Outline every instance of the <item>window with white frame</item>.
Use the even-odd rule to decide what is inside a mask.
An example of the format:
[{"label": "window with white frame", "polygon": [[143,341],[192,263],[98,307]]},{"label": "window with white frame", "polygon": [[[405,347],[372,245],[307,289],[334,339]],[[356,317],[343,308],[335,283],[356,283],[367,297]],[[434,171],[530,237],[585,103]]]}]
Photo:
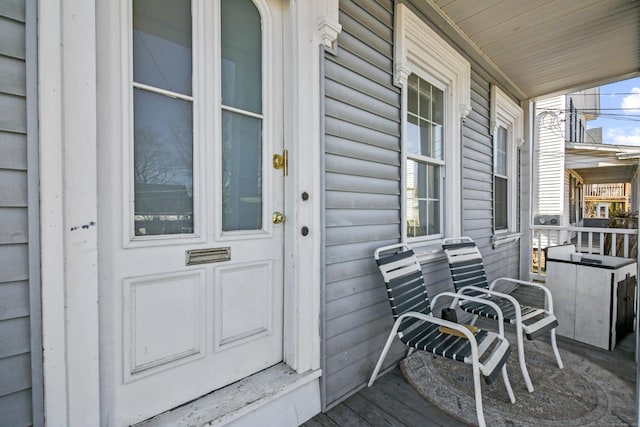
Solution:
[{"label": "window with white frame", "polygon": [[523,139],[523,110],[501,90],[494,84],[491,89],[491,127],[493,135],[493,222],[494,233],[517,232],[517,150]]},{"label": "window with white frame", "polygon": [[443,179],[445,166],[443,146],[443,107],[444,95],[443,91],[412,73],[409,77],[407,90],[408,94],[406,134],[406,195],[407,237],[440,237],[443,229],[442,220]]},{"label": "window with white frame", "polygon": [[402,137],[403,179],[402,207],[404,227],[402,232],[403,240],[416,245],[439,244],[440,238],[461,235],[461,175],[460,162],[461,142],[460,138],[462,121],[470,111],[470,64],[462,56],[404,4],[398,3],[396,7],[395,56],[395,83],[403,89],[403,128]]}]

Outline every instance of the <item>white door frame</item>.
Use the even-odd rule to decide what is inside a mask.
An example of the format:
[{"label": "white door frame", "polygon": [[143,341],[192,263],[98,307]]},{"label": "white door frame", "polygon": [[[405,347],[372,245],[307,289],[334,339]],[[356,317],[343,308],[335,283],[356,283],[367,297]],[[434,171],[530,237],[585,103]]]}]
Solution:
[{"label": "white door frame", "polygon": [[[98,302],[97,177],[96,169],[97,111],[96,67],[96,3],[83,0],[40,0],[38,4],[38,34],[47,36],[39,38],[38,54],[40,167],[43,352],[44,356],[45,416],[48,426],[74,426],[100,425]],[[284,359],[287,364],[299,372],[319,369],[320,363],[320,225],[320,44],[331,46],[340,30],[338,22],[338,0],[327,0],[308,2],[290,0],[285,20],[285,82],[289,83],[285,91],[285,146],[290,152],[290,177],[285,181],[287,219],[285,249],[285,304]],[[299,233],[304,225],[311,230],[306,238]],[[306,191],[310,197],[306,202],[299,195]]]}]

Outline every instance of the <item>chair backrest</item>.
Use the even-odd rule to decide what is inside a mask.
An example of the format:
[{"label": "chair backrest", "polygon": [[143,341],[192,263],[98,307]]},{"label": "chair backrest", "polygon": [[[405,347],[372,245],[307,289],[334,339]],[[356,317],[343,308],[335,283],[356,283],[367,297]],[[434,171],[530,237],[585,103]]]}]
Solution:
[{"label": "chair backrest", "polygon": [[[481,254],[474,241],[468,237],[462,237],[458,238],[447,238],[443,240],[442,246],[447,257],[450,269],[452,280],[456,291],[465,286],[474,286],[484,288],[488,288],[488,283],[485,270],[483,263]],[[475,293],[468,293],[472,295]]]},{"label": "chair backrest", "polygon": [[[430,314],[431,310],[421,267],[413,251],[406,244],[397,244],[379,248],[375,251],[374,256],[384,279],[385,284],[394,319],[407,312],[418,312],[424,314]],[[402,322],[399,332],[407,329],[416,323],[416,319],[408,319]]]}]

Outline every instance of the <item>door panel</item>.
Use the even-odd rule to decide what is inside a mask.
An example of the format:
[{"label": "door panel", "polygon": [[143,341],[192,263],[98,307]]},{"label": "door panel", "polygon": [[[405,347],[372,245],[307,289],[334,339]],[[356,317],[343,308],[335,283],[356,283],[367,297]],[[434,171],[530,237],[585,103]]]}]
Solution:
[{"label": "door panel", "polygon": [[[271,167],[273,153],[282,153],[282,5],[280,0],[98,0],[98,60],[105,70],[120,64],[122,73],[99,72],[99,202],[100,240],[101,397],[103,425],[129,425],[161,413],[282,361],[283,355],[283,270],[284,226],[271,223],[271,212],[283,210],[283,173]],[[195,259],[188,254],[195,250],[205,254]]]}]

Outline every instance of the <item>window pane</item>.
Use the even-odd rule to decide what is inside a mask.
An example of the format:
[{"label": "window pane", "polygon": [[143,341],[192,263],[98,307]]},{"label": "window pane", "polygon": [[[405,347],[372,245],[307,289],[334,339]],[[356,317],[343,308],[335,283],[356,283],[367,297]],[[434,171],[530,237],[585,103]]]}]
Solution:
[{"label": "window pane", "polygon": [[[435,159],[443,160],[443,130],[442,126],[443,108],[443,92],[427,82],[412,74],[409,79],[408,96],[408,147],[407,145],[408,152],[418,154]],[[416,141],[419,141],[419,151],[417,151]],[[419,131],[419,139],[417,134]]]},{"label": "window pane", "polygon": [[187,95],[192,95],[192,49],[191,26],[191,0],[134,0],[133,5],[133,81]]},{"label": "window pane", "polygon": [[222,104],[256,113],[262,113],[262,53],[261,30],[261,19],[258,11],[251,0],[223,0],[221,4],[221,10],[222,70]]},{"label": "window pane", "polygon": [[443,160],[443,127],[440,125],[433,125],[433,153],[432,157],[436,159]]},{"label": "window pane", "polygon": [[409,76],[408,97],[408,112],[418,115],[419,111],[418,110],[418,96],[419,98],[418,89],[418,78],[413,74]]},{"label": "window pane", "polygon": [[504,229],[508,229],[507,218],[507,179],[502,178],[495,176],[495,191],[494,198],[495,202],[494,209],[495,227],[497,230]]},{"label": "window pane", "polygon": [[223,231],[243,230],[256,230],[262,228],[262,122],[258,119],[227,111],[222,111],[222,140],[223,148],[222,159],[223,165],[222,212],[222,225]]},{"label": "window pane", "polygon": [[500,175],[507,176],[507,130],[503,127],[499,127],[496,134],[495,163],[495,172]]},{"label": "window pane", "polygon": [[408,237],[413,237],[439,234],[441,229],[440,208],[440,196],[441,192],[440,185],[440,166],[408,160],[407,165],[407,187],[406,191],[407,197],[407,217]]},{"label": "window pane", "polygon": [[426,82],[422,81],[420,87],[419,115],[423,118],[431,120],[431,104],[432,102],[430,89],[430,85],[426,84]]},{"label": "window pane", "polygon": [[135,235],[158,235],[188,233],[193,233],[193,172],[192,149],[192,103],[136,89],[134,93],[134,211]]},{"label": "window pane", "polygon": [[419,146],[420,148],[420,135],[419,120],[415,117],[409,114],[407,122],[407,134],[406,138],[407,144],[407,152],[414,154],[420,154]]},{"label": "window pane", "polygon": [[437,88],[432,86],[432,116],[431,118],[434,123],[442,125],[443,123],[443,91]]},{"label": "window pane", "polygon": [[420,153],[428,157],[433,157],[433,151],[432,127],[430,123],[424,120],[420,120],[420,144],[421,148]]}]

